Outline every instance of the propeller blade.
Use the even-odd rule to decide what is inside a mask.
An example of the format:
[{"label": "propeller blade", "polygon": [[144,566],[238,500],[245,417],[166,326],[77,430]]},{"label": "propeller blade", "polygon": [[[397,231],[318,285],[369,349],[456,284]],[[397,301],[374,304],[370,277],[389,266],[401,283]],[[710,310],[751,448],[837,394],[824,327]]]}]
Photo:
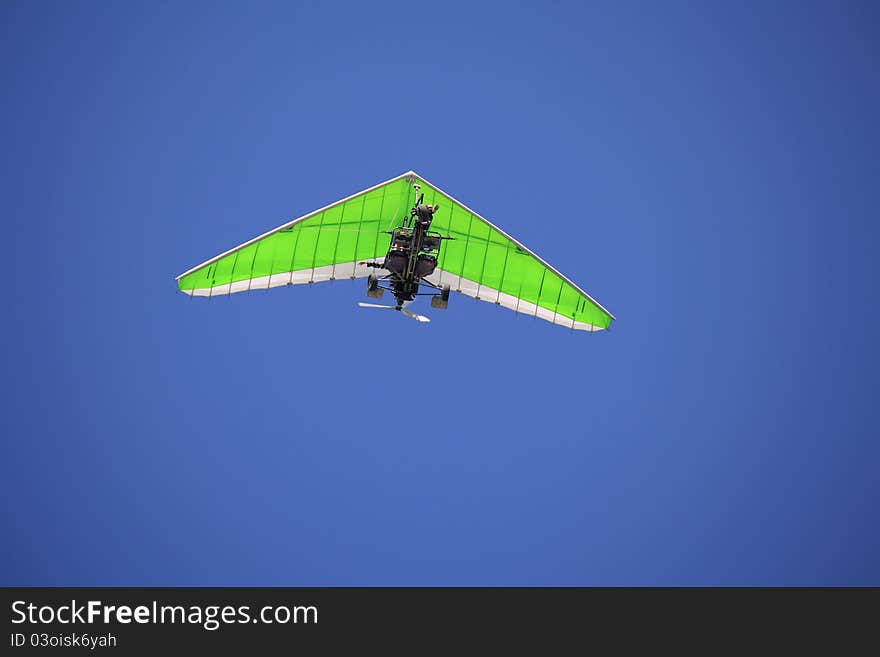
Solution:
[{"label": "propeller blade", "polygon": [[368,303],[360,302],[357,304],[361,307],[367,308],[388,309],[396,309],[396,307],[392,306],[377,304]]},{"label": "propeller blade", "polygon": [[425,316],[413,313],[405,309],[401,309],[401,312],[405,315],[419,322],[424,323],[430,322],[429,318]]}]

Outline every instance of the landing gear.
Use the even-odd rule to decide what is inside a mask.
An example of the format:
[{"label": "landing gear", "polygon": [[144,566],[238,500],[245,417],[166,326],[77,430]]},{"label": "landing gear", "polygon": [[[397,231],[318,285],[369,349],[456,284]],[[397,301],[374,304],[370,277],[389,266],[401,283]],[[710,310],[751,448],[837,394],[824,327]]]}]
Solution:
[{"label": "landing gear", "polygon": [[379,287],[378,282],[378,277],[374,275],[369,275],[368,280],[367,295],[368,297],[377,299],[382,298],[384,292],[383,288]]},{"label": "landing gear", "polygon": [[448,308],[448,302],[450,291],[450,286],[448,285],[443,286],[443,287],[440,295],[436,295],[431,298],[431,306],[435,308],[442,309]]}]

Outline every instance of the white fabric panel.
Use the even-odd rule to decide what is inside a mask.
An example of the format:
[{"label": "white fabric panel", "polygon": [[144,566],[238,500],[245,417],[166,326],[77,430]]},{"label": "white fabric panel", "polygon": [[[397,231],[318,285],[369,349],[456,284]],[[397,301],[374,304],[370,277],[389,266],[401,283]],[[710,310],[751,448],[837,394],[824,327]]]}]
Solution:
[{"label": "white fabric panel", "polygon": [[182,290],[186,294],[192,296],[209,297],[225,295],[240,291],[266,289],[288,285],[307,284],[311,282],[319,282],[331,280],[331,278],[340,279],[362,278],[381,271],[355,262],[348,262],[292,272],[279,273],[212,287],[189,290]]},{"label": "white fabric panel", "polygon": [[[353,262],[348,262],[292,272],[280,273],[208,288],[183,291],[190,296],[210,297],[219,296],[241,291],[263,289],[331,280],[331,277],[338,279],[364,278],[373,273],[381,275],[383,271]],[[592,332],[603,330],[603,328],[582,322],[577,322],[530,302],[462,277],[450,273],[438,268],[427,280],[439,286],[448,285],[453,290],[474,298],[496,304],[523,314],[539,318],[571,329]]]},{"label": "white fabric panel", "polygon": [[571,329],[592,332],[603,330],[603,328],[582,322],[578,322],[532,303],[518,298],[514,296],[447,272],[438,268],[427,280],[439,286],[449,285],[451,290],[460,292],[468,296],[500,305],[520,313],[539,318]]}]

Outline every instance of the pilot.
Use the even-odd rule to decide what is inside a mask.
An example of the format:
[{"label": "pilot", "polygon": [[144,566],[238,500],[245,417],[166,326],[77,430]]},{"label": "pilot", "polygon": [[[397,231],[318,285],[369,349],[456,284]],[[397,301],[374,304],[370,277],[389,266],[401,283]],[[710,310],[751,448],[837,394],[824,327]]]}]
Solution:
[{"label": "pilot", "polygon": [[414,210],[413,214],[418,214],[419,223],[425,228],[429,227],[433,217],[433,214],[439,209],[439,205],[432,205],[421,204]]}]

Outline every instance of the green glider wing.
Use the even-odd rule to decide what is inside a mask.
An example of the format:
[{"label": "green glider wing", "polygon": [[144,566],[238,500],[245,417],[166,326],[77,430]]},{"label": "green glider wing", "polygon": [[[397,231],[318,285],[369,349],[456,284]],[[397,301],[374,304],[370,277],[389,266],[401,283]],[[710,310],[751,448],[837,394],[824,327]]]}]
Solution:
[{"label": "green glider wing", "polygon": [[594,331],[609,328],[614,317],[588,294],[516,240],[432,184],[411,171],[291,221],[203,263],[178,276],[178,289],[189,295],[211,297],[241,291],[340,279],[362,278],[376,271],[359,263],[382,260],[388,249],[389,231],[403,224],[414,201],[413,183],[420,184],[425,204],[440,204],[430,229],[455,239],[444,240],[434,273],[425,279],[439,286],[449,285],[454,291],[577,330]]}]

